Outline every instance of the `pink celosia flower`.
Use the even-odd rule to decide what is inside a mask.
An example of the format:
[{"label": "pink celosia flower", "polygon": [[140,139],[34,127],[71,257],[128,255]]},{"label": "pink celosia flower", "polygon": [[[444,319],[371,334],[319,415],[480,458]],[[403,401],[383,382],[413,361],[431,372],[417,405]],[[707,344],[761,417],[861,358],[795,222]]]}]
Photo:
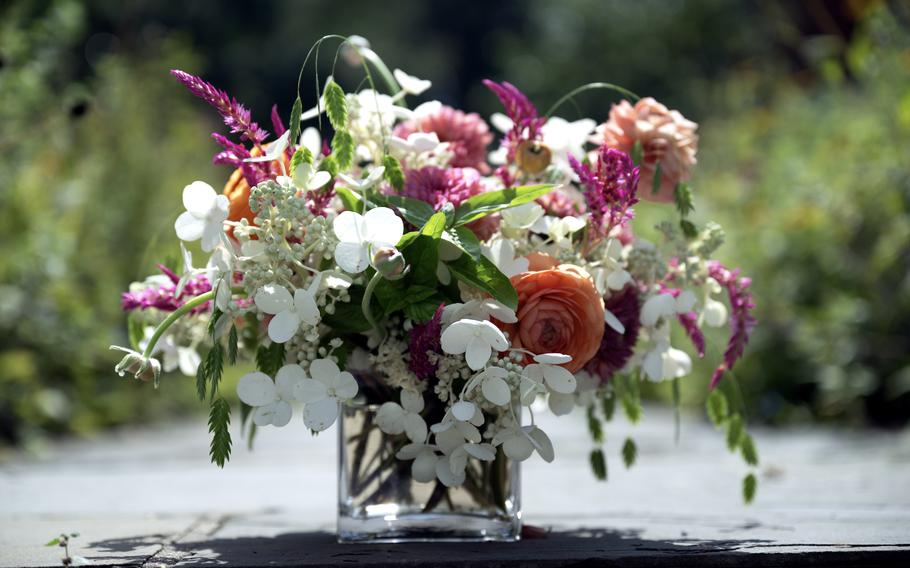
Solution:
[{"label": "pink celosia flower", "polygon": [[[631,153],[636,142],[640,142],[643,150],[641,181],[643,185],[642,198],[665,202],[673,201],[674,189],[678,182],[688,180],[691,167],[695,165],[698,140],[696,123],[686,119],[677,111],[668,109],[651,97],[638,100],[634,106],[624,100],[612,106],[608,121],[597,128],[597,138],[609,147]],[[652,184],[658,161],[661,169],[661,183],[658,193],[652,196]]]},{"label": "pink celosia flower", "polygon": [[602,384],[606,383],[616,371],[622,369],[633,355],[640,328],[640,304],[638,290],[633,286],[626,286],[623,290],[612,295],[605,303],[605,309],[614,315],[622,324],[625,330],[622,335],[606,323],[604,334],[599,349],[593,357],[585,366],[585,370],[595,377],[599,378]]},{"label": "pink celosia flower", "polygon": [[[405,196],[422,200],[432,205],[435,210],[440,210],[447,202],[457,207],[462,201],[487,190],[479,172],[472,168],[453,168],[445,169],[430,166],[421,168],[405,170],[405,184],[401,193]],[[488,215],[471,224],[467,225],[481,240],[488,240],[498,229],[500,219],[498,215]]]},{"label": "pink celosia flower", "polygon": [[[153,285],[135,292],[126,292],[122,294],[122,307],[123,311],[143,310],[152,308],[164,311],[174,311],[190,299],[211,290],[211,284],[205,275],[194,276],[187,281],[180,294],[175,293],[180,277],[171,270],[160,263],[158,267],[161,271],[171,281],[158,285]],[[194,309],[192,313],[199,313],[209,309],[209,303],[207,302]]]},{"label": "pink celosia flower", "polygon": [[490,80],[483,80],[483,84],[493,92],[500,100],[507,114],[513,125],[511,130],[507,133],[502,142],[507,150],[507,160],[509,164],[514,161],[517,148],[523,142],[538,140],[540,136],[540,130],[546,121],[546,117],[540,117],[536,108],[524,94],[513,85],[507,82],[497,83]]},{"label": "pink celosia flower", "polygon": [[565,186],[552,191],[537,199],[536,202],[544,208],[546,214],[558,217],[577,216],[584,213],[586,209],[583,198],[575,189],[570,186]]},{"label": "pink celosia flower", "polygon": [[476,113],[466,113],[448,106],[442,105],[436,110],[425,115],[414,121],[404,122],[396,127],[393,135],[406,139],[408,135],[418,131],[436,133],[441,142],[448,143],[449,149],[454,155],[450,165],[454,167],[468,167],[487,172],[486,157],[486,148],[492,141],[493,137],[486,122]]},{"label": "pink celosia flower", "polygon": [[751,312],[755,307],[752,296],[748,289],[751,282],[750,278],[740,277],[738,269],[730,270],[717,261],[710,261],[707,266],[709,275],[726,289],[731,308],[731,335],[724,353],[724,360],[713,373],[711,381],[711,389],[715,388],[726,371],[730,370],[738,359],[742,357],[745,346],[748,342],[752,330],[756,324],[755,318]]},{"label": "pink celosia flower", "polygon": [[592,224],[602,236],[609,234],[614,227],[625,225],[633,216],[632,208],[638,201],[637,193],[640,168],[635,166],[627,153],[602,145],[597,153],[593,168],[579,162],[573,156],[569,155],[569,163],[579,178],[581,184],[584,188],[584,194]]}]

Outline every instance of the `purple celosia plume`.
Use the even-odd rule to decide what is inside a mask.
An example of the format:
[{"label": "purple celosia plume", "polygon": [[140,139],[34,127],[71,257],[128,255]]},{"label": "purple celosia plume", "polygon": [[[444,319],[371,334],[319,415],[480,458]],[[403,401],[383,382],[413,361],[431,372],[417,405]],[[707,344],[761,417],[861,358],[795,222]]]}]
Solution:
[{"label": "purple celosia plume", "polygon": [[748,289],[752,279],[745,277],[741,277],[738,269],[730,270],[717,261],[710,261],[707,266],[709,275],[726,289],[731,309],[731,335],[724,353],[724,360],[713,373],[711,381],[711,389],[715,388],[723,376],[725,372],[731,370],[735,362],[742,357],[745,347],[756,324],[756,320],[752,312],[755,306],[752,296]]},{"label": "purple celosia plume", "polygon": [[408,363],[409,369],[420,379],[426,379],[433,376],[437,370],[437,365],[430,360],[429,353],[441,354],[441,321],[444,304],[440,304],[432,318],[424,324],[415,324],[410,332],[409,353],[410,357]]},{"label": "purple celosia plume", "polygon": [[539,139],[540,129],[546,121],[546,117],[540,117],[536,108],[527,97],[513,85],[507,82],[497,83],[490,80],[483,80],[483,84],[488,88],[500,99],[508,117],[513,121],[513,128],[504,136],[503,143],[507,149],[507,158],[509,162],[513,162],[517,147],[521,142]]},{"label": "purple celosia plume", "polygon": [[278,137],[282,136],[286,130],[286,129],[280,117],[278,110],[277,104],[274,104],[272,107],[270,116],[273,127],[274,134]]},{"label": "purple celosia plume", "polygon": [[[143,310],[152,308],[164,311],[174,311],[184,304],[187,300],[211,290],[211,285],[206,275],[200,275],[190,278],[179,295],[175,292],[180,277],[171,270],[160,263],[158,267],[171,281],[160,285],[150,286],[135,292],[123,292],[122,297],[122,307],[123,311]],[[200,313],[209,309],[209,302],[192,309],[192,313]]]},{"label": "purple celosia plume", "polygon": [[596,354],[585,366],[585,370],[595,377],[599,378],[601,384],[606,383],[616,371],[622,369],[633,355],[640,328],[640,306],[639,293],[636,287],[630,285],[613,295],[605,301],[605,309],[609,310],[622,324],[625,332],[621,334],[605,323],[605,330],[601,344]]},{"label": "purple celosia plume", "polygon": [[205,101],[217,110],[232,133],[240,134],[242,139],[248,140],[257,145],[261,144],[268,136],[268,132],[263,129],[256,123],[252,121],[250,111],[234,98],[198,77],[177,69],[171,70],[171,74],[186,87],[191,93]]},{"label": "purple celosia plume", "polygon": [[598,151],[596,161],[593,167],[581,163],[573,156],[569,156],[570,165],[578,176],[582,185],[585,189],[584,194],[592,224],[603,235],[607,235],[615,227],[624,225],[633,218],[632,208],[639,200],[637,196],[640,168],[636,167],[627,153],[603,145]]},{"label": "purple celosia plume", "polygon": [[685,312],[677,315],[677,319],[692,342],[699,357],[703,359],[705,352],[705,339],[703,333],[697,323],[697,314],[694,312]]}]

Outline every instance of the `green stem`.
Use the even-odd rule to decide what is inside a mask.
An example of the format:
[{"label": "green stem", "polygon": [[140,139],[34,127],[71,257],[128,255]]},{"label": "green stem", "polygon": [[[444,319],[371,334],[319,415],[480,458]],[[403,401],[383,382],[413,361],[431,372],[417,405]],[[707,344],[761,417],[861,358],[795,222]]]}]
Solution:
[{"label": "green stem", "polygon": [[[215,295],[215,290],[211,290],[189,300],[170,314],[157,326],[146,347],[142,354],[144,358],[149,358],[155,347],[158,341],[171,325],[184,315],[200,305],[205,303],[214,299]],[[234,288],[232,292],[242,292],[243,288]]]},{"label": "green stem", "polygon": [[610,83],[600,82],[594,82],[579,87],[571,91],[556,102],[544,115],[549,118],[561,105],[570,100],[576,95],[589,90],[601,89],[610,90],[618,93],[630,98],[634,101],[641,99],[636,94],[622,87]]},{"label": "green stem", "polygon": [[376,330],[380,337],[380,344],[384,338],[384,332],[378,325],[372,313],[370,305],[373,293],[375,288],[382,279],[382,275],[377,271],[370,280],[365,290],[361,304],[361,308],[365,318],[372,328]]},{"label": "green stem", "polygon": [[382,77],[390,91],[392,95],[397,94],[401,89],[394,77],[393,73],[389,69],[377,53],[370,48],[366,47],[359,47],[358,52],[362,57],[373,65]]}]

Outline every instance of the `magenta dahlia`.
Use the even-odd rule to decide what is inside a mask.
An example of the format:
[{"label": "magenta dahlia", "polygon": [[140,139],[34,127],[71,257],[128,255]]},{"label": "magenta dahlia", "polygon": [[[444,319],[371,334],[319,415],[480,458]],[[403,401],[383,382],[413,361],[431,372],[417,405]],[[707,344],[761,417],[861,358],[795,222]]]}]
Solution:
[{"label": "magenta dahlia", "polygon": [[605,309],[610,311],[621,322],[626,330],[621,334],[605,323],[605,331],[599,349],[592,359],[585,365],[585,369],[593,376],[598,378],[602,384],[607,382],[615,372],[623,368],[632,356],[639,332],[640,326],[640,303],[638,290],[633,286],[626,286],[623,290],[615,294],[605,301]]}]

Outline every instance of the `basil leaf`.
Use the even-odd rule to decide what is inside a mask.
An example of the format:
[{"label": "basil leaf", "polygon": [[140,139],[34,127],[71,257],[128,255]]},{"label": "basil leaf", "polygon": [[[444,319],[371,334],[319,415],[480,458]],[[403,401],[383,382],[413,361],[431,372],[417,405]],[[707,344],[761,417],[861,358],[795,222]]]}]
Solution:
[{"label": "basil leaf", "polygon": [[454,226],[461,226],[498,211],[530,202],[550,192],[556,187],[552,184],[525,186],[481,193],[466,200],[459,205],[455,212]]},{"label": "basil leaf", "polygon": [[510,281],[490,260],[483,256],[476,260],[469,255],[463,255],[457,259],[447,264],[452,275],[463,282],[490,294],[496,300],[513,310],[517,310],[518,304],[518,296]]}]

